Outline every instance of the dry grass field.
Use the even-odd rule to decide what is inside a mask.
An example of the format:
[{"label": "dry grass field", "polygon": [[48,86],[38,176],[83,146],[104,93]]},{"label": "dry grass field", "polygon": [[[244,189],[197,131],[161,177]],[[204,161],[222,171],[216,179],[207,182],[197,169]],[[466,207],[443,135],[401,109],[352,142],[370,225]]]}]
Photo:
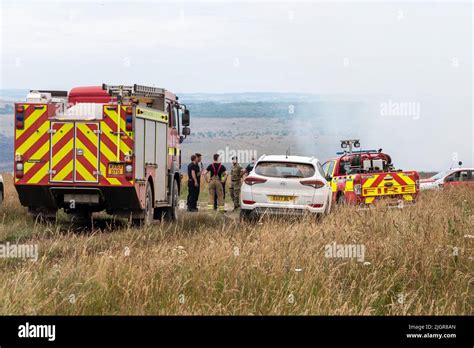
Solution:
[{"label": "dry grass field", "polygon": [[[126,223],[99,216],[92,227],[72,225],[64,216],[54,225],[35,222],[19,204],[10,176],[6,176],[6,200],[0,210],[0,244],[38,244],[38,261],[16,258],[0,258],[0,314],[29,314],[100,315],[104,314],[159,315],[291,315],[358,315],[473,314],[473,282],[474,188],[423,193],[417,206],[400,209],[383,208],[359,211],[349,207],[341,207],[319,222],[309,217],[297,220],[285,219],[269,219],[253,224],[240,222],[234,213],[220,215],[213,213],[182,214],[179,223],[162,222],[144,229],[130,227]],[[364,259],[326,257],[325,246],[334,243],[363,245],[365,250]]]}]

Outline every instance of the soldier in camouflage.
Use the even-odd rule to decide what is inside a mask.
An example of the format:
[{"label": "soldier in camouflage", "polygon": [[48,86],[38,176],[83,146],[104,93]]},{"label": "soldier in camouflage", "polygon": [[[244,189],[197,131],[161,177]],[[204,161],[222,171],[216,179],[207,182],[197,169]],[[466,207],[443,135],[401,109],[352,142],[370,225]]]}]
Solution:
[{"label": "soldier in camouflage", "polygon": [[235,156],[233,157],[232,158],[232,168],[230,174],[231,179],[230,190],[231,197],[233,201],[234,205],[234,209],[239,209],[240,207],[240,198],[241,184],[242,168],[238,162],[238,158]]}]

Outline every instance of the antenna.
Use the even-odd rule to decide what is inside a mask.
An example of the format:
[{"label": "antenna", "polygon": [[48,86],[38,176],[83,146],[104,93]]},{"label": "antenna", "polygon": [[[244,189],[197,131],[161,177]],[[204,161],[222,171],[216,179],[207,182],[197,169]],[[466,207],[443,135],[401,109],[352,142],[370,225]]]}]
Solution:
[{"label": "antenna", "polygon": [[286,149],[286,157],[287,159],[289,155],[290,157],[290,151],[291,147],[288,147],[287,151]]}]

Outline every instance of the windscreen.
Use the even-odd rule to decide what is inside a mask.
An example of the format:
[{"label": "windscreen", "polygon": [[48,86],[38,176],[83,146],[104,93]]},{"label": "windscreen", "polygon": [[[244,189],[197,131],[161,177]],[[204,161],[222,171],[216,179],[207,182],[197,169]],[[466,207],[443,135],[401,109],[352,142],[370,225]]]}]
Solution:
[{"label": "windscreen", "polygon": [[255,169],[255,173],[259,175],[270,177],[283,178],[305,178],[312,177],[315,173],[315,167],[311,164],[300,163],[278,162],[259,162]]}]

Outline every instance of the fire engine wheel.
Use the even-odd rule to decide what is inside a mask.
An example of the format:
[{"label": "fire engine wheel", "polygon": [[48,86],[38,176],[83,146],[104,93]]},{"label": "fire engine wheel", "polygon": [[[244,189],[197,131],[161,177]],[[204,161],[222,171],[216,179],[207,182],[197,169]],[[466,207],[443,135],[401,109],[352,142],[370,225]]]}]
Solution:
[{"label": "fire engine wheel", "polygon": [[153,206],[153,195],[151,187],[151,185],[147,184],[145,206],[144,216],[141,222],[141,224],[146,226],[150,225],[153,221],[153,211],[154,213]]},{"label": "fire engine wheel", "polygon": [[154,216],[153,201],[153,195],[151,187],[149,184],[147,184],[145,202],[145,207],[140,218],[134,218],[132,221],[133,224],[137,226],[148,226],[152,224]]},{"label": "fire engine wheel", "polygon": [[165,209],[165,218],[170,221],[176,221],[178,218],[178,207],[179,191],[178,184],[176,180],[174,180],[173,185],[173,192],[172,203],[171,207]]}]

